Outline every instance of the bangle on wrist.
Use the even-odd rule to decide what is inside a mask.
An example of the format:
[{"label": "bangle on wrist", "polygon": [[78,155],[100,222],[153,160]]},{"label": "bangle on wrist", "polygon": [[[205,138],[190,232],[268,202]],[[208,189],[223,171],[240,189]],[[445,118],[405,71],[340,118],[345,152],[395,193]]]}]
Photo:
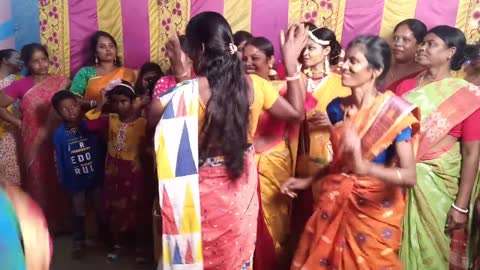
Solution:
[{"label": "bangle on wrist", "polygon": [[286,76],[285,79],[287,82],[290,81],[294,81],[300,79],[300,72],[298,72],[292,76]]},{"label": "bangle on wrist", "polygon": [[466,214],[470,211],[469,210],[467,207],[466,209],[462,208],[459,207],[454,204],[456,203],[452,203],[452,205],[451,206],[457,211],[461,213]]},{"label": "bangle on wrist", "polygon": [[403,184],[403,179],[400,169],[397,168],[396,171],[397,176],[399,183],[399,184]]},{"label": "bangle on wrist", "polygon": [[95,100],[91,100],[90,103],[90,107],[93,108],[97,106],[97,102]]}]

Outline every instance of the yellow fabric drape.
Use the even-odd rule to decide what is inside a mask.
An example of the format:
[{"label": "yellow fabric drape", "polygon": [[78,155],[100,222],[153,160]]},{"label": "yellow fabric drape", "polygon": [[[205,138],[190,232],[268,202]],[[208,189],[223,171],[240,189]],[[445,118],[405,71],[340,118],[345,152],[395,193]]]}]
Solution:
[{"label": "yellow fabric drape", "polygon": [[111,34],[115,39],[117,43],[117,53],[122,59],[124,54],[123,39],[122,13],[121,10],[121,1],[105,0],[97,0],[97,10],[98,22],[99,30],[105,31]]},{"label": "yellow fabric drape", "polygon": [[287,196],[281,194],[280,189],[283,184],[292,176],[292,166],[290,151],[285,141],[284,141],[264,153],[256,154],[256,159],[258,170],[260,185],[263,212],[266,224],[274,244],[278,259],[284,258],[287,246],[288,238],[290,234],[290,225],[291,199]]},{"label": "yellow fabric drape", "polygon": [[150,37],[150,61],[156,62],[160,62],[160,46],[159,42],[160,36],[160,26],[158,0],[148,0],[148,13],[149,17]]},{"label": "yellow fabric drape", "polygon": [[[286,138],[287,133],[291,133],[291,129],[286,129],[284,135],[278,138],[275,143],[272,142],[270,148],[256,153],[255,157],[258,171],[260,186],[263,214],[267,228],[273,241],[279,264],[284,264],[287,257],[287,246],[290,234],[291,200],[288,196],[284,196],[280,191],[281,186],[293,175],[294,159],[297,155],[292,155],[291,150],[290,139]],[[271,81],[272,86],[281,94],[286,88],[286,81]],[[261,128],[269,128],[267,127],[258,127]]]},{"label": "yellow fabric drape", "polygon": [[229,23],[230,23],[232,27],[232,31],[234,32],[242,30],[246,31],[251,32],[251,25],[252,3],[253,0],[246,0],[242,1],[234,0],[224,0],[224,16]]},{"label": "yellow fabric drape", "polygon": [[[40,43],[46,45],[50,55],[50,60],[52,61],[49,72],[53,74],[60,74],[66,77],[70,77],[70,34],[68,1],[56,0],[51,0],[39,5],[39,19],[42,26],[40,30]],[[48,14],[54,14],[58,16],[51,16]]]},{"label": "yellow fabric drape", "polygon": [[392,33],[395,26],[400,22],[406,19],[415,17],[415,9],[417,4],[417,0],[402,1],[394,0],[385,0],[384,6],[383,17],[381,25],[380,36],[381,36],[387,39],[391,38]]},{"label": "yellow fabric drape", "polygon": [[477,43],[480,39],[480,33],[478,30],[480,23],[478,16],[473,16],[480,11],[480,2],[473,0],[459,0],[456,22],[456,27],[463,31],[465,33],[468,43]]},{"label": "yellow fabric drape", "polygon": [[289,25],[300,22],[301,20],[302,0],[290,0],[289,3],[288,21]]},{"label": "yellow fabric drape", "polygon": [[[157,22],[159,26],[159,39],[158,43],[159,49],[158,53],[159,53],[160,62],[159,63],[163,71],[167,71],[170,67],[170,63],[166,56],[165,46],[169,39],[172,33],[177,33],[183,34],[185,30],[190,17],[190,0],[162,1],[152,0],[158,3],[159,17]],[[180,16],[178,11],[181,11]],[[172,11],[177,10],[174,12]]]}]

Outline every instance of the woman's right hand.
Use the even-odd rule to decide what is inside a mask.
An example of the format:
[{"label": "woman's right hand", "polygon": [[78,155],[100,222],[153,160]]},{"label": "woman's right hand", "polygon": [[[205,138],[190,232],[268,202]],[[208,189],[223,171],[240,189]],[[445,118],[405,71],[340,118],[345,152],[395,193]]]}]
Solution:
[{"label": "woman's right hand", "polygon": [[166,46],[166,53],[171,63],[172,70],[175,77],[182,77],[188,71],[185,69],[184,62],[186,62],[187,55],[186,57],[186,55],[182,50],[179,38],[176,34],[174,34],[167,43]]},{"label": "woman's right hand", "polygon": [[295,24],[290,26],[286,34],[286,36],[283,30],[280,37],[285,66],[288,75],[291,76],[297,72],[299,64],[298,59],[306,45],[308,40],[308,34],[304,24],[299,25]]},{"label": "woman's right hand", "polygon": [[296,191],[300,190],[304,190],[308,188],[312,183],[313,181],[313,177],[305,178],[292,178],[294,177],[290,178],[282,185],[281,189],[281,193],[287,195],[292,198],[296,198],[298,196],[296,192]]}]

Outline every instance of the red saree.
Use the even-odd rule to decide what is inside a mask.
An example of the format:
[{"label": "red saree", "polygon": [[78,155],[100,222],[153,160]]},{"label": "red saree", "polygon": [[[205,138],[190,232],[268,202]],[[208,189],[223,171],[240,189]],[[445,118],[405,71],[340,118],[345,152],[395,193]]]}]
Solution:
[{"label": "red saree", "polygon": [[[344,123],[339,123],[334,128],[331,139],[333,144],[334,154],[328,175],[321,180],[320,188],[313,215],[309,220],[303,233],[291,267],[292,270],[307,269],[402,269],[402,265],[397,255],[401,238],[401,223],[405,207],[404,194],[402,187],[388,185],[378,179],[366,176],[358,176],[349,173],[350,169],[349,159],[343,156],[340,150],[342,145],[344,130]],[[363,155],[365,159],[372,160],[390,145],[401,131],[408,127],[412,127],[415,134],[418,129],[418,120],[411,113],[415,110],[414,106],[395,96],[390,91],[378,97],[370,109],[359,111],[352,119],[346,120],[354,126],[361,138]]]},{"label": "red saree", "polygon": [[[41,148],[30,164],[25,164],[26,172],[24,183],[24,188],[39,205],[43,210],[47,219],[50,229],[54,232],[63,230],[66,223],[67,217],[66,199],[57,179],[56,168],[55,170],[53,140],[47,137],[47,141],[43,143]],[[32,143],[37,135],[39,129],[46,125],[47,118],[51,107],[51,98],[58,91],[66,88],[68,82],[65,78],[58,76],[50,76],[32,87],[22,98],[20,106],[22,113],[21,145],[23,156],[27,157],[32,150]]]}]

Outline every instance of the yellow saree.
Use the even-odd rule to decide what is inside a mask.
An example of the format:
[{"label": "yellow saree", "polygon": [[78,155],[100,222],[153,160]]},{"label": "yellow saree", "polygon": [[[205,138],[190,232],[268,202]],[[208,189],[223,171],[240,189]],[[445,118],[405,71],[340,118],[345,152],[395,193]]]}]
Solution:
[{"label": "yellow saree", "polygon": [[[290,232],[291,199],[281,194],[280,189],[283,184],[293,175],[294,161],[297,159],[291,154],[297,151],[292,151],[290,141],[286,136],[293,132],[288,129],[287,123],[273,118],[267,112],[263,112],[259,119],[257,130],[254,138],[256,153],[255,155],[259,178],[263,215],[267,228],[272,240],[276,255],[276,260],[279,264],[285,256],[285,250]],[[272,81],[271,83],[280,94],[284,94],[286,89],[286,83],[283,81]],[[258,141],[262,141],[261,145]]]},{"label": "yellow saree", "polygon": [[[317,103],[314,109],[307,111],[306,120],[306,125],[302,130],[305,132],[300,136],[299,157],[297,164],[296,173],[299,176],[308,176],[312,175],[320,169],[326,166],[332,159],[332,154],[333,152],[330,141],[330,136],[328,128],[317,128],[313,129],[309,127],[308,122],[312,117],[313,113],[317,111],[325,114],[327,106],[334,98],[348,96],[351,92],[350,88],[344,87],[341,82],[341,75],[333,73],[323,79],[311,93],[306,93],[311,95],[317,102]],[[307,77],[303,79],[307,82]]]}]

